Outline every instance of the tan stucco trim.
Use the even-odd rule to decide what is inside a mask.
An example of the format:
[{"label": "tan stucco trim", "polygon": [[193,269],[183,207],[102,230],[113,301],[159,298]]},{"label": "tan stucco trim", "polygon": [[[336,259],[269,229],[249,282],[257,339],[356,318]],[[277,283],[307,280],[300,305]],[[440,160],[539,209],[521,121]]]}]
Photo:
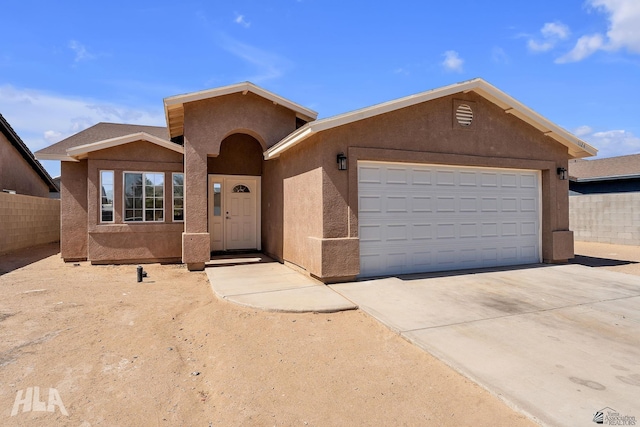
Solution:
[{"label": "tan stucco trim", "polygon": [[268,100],[277,105],[281,105],[295,112],[296,116],[306,121],[314,121],[317,117],[318,113],[310,109],[257,86],[250,82],[245,82],[222,87],[164,98],[165,115],[167,124],[171,137],[182,135],[184,132],[184,104],[241,92],[245,96],[249,91]]},{"label": "tan stucco trim", "polygon": [[138,141],[146,141],[179,153],[184,155],[184,148],[180,145],[157,137],[144,132],[141,132],[114,138],[74,147],[67,149],[67,156],[78,158],[92,152],[122,145]]},{"label": "tan stucco trim", "polygon": [[36,153],[35,156],[38,160],[46,160],[65,161],[78,162],[79,160],[69,156],[57,154],[48,154]]},{"label": "tan stucco trim", "polygon": [[558,126],[482,79],[477,78],[471,80],[416,94],[324,119],[308,123],[280,141],[264,153],[264,158],[268,160],[277,157],[283,152],[305,140],[315,133],[404,108],[455,94],[473,91],[503,109],[505,113],[512,114],[569,148],[569,155],[573,158],[589,157],[597,154],[597,150],[576,136]]}]

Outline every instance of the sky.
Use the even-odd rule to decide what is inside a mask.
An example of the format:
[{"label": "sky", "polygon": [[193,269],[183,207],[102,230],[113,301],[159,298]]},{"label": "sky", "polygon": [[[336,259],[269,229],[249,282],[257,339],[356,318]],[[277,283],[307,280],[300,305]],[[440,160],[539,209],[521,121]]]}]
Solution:
[{"label": "sky", "polygon": [[[385,2],[339,0],[199,1],[130,0],[94,1],[41,1],[23,0],[4,3],[0,39],[0,111],[33,152],[102,121],[166,126],[163,107],[165,97],[248,81],[318,112],[322,118],[466,80],[481,77],[535,111],[598,148],[598,158],[640,153],[640,122],[636,103],[640,100],[640,0],[548,0],[526,1],[500,0],[458,0],[454,1],[400,0]],[[60,174],[60,162],[41,162],[53,177]]]}]

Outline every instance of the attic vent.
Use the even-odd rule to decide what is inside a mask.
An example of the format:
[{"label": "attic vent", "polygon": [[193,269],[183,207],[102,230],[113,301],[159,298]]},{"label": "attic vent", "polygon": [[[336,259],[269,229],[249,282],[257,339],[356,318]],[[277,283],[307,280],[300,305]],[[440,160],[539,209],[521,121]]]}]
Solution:
[{"label": "attic vent", "polygon": [[460,104],[456,111],[456,119],[458,123],[462,126],[470,126],[472,122],[473,118],[473,112],[470,106],[466,104]]}]

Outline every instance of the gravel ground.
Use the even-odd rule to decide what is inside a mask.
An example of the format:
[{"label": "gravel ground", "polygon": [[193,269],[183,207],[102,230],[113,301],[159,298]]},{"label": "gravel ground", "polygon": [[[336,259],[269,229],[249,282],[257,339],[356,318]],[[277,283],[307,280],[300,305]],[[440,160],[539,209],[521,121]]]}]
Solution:
[{"label": "gravel ground", "polygon": [[0,425],[5,426],[235,426],[428,426],[533,426],[533,422],[511,409],[499,399],[359,311],[325,314],[291,314],[259,312],[215,298],[204,272],[188,272],[182,265],[145,265],[149,276],[142,284],[136,283],[136,266],[92,266],[87,263],[65,264],[60,260],[57,247],[48,246],[0,257],[0,318]]},{"label": "gravel ground", "polygon": [[[296,314],[266,313],[237,306],[214,297],[204,273],[189,273],[182,265],[145,265],[149,276],[141,285],[135,282],[135,266],[92,266],[87,263],[65,264],[60,259],[57,245],[48,245],[0,256],[0,425],[153,426],[242,426],[307,425],[332,426],[350,425],[529,426],[534,424],[497,398],[426,353],[421,351],[359,311],[328,314]],[[640,248],[633,247],[576,242],[576,262],[598,268],[640,275]],[[16,405],[30,391],[29,404]]]}]

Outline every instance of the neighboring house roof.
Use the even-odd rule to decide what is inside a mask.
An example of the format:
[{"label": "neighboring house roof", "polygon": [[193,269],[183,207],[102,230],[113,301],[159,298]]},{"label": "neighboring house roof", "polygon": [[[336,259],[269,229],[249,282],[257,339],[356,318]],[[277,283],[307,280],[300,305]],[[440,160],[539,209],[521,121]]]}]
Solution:
[{"label": "neighboring house roof", "polygon": [[4,117],[0,113],[0,130],[9,141],[45,183],[49,188],[50,191],[55,192],[59,191],[52,178],[36,158],[26,145],[17,134]]},{"label": "neighboring house roof", "polygon": [[477,78],[471,80],[439,88],[346,113],[331,117],[307,123],[285,138],[267,150],[264,155],[265,159],[275,158],[285,151],[305,140],[315,133],[411,106],[458,93],[473,91],[503,109],[505,113],[512,114],[534,127],[546,135],[556,140],[567,147],[571,157],[578,158],[596,155],[597,150],[576,136],[558,126],[482,79]]},{"label": "neighboring house roof", "polygon": [[[80,147],[94,151],[93,149],[101,149],[129,142],[131,141],[126,138],[137,135],[139,141],[141,136],[150,142],[158,143],[157,139],[163,141],[160,145],[173,144],[165,147],[170,149],[174,145],[181,150],[181,146],[169,141],[168,131],[166,127],[149,126],[125,124],[107,123],[101,122],[50,146],[36,152],[35,154],[39,159],[48,160],[76,161],[75,157],[85,154],[90,151],[83,153],[75,149]],[[112,143],[116,140],[114,145],[107,145]],[[75,154],[69,154],[70,151]],[[98,143],[104,143],[96,145]]]},{"label": "neighboring house roof", "polygon": [[570,161],[569,166],[569,175],[571,180],[583,182],[635,178],[640,177],[640,154],[630,155],[590,160],[578,160]]},{"label": "neighboring house roof", "polygon": [[184,134],[184,104],[191,102],[203,100],[236,93],[241,93],[245,95],[249,92],[251,92],[273,102],[274,104],[281,105],[295,112],[296,116],[307,122],[316,120],[318,113],[310,109],[257,86],[249,82],[236,84],[197,92],[173,96],[164,99],[164,104],[166,120],[169,129],[170,137],[176,137]]}]

